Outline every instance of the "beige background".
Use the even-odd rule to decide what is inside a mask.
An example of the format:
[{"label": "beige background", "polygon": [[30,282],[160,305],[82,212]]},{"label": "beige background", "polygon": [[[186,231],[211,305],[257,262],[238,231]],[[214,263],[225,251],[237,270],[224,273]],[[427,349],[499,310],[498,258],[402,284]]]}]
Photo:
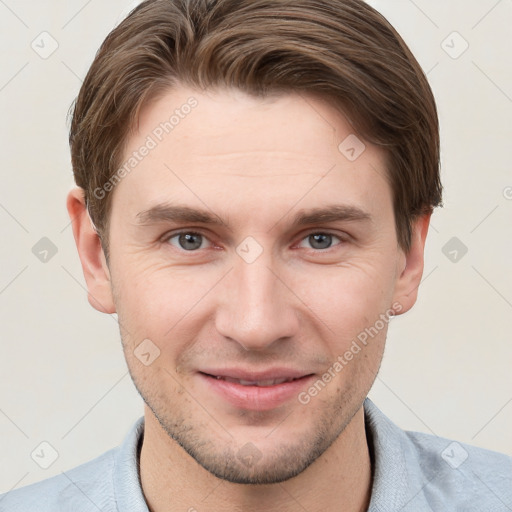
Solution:
[{"label": "beige background", "polygon": [[[2,338],[0,364],[0,493],[57,474],[99,455],[121,441],[134,420],[143,414],[142,403],[131,383],[123,357],[115,318],[98,313],[87,304],[83,278],[65,208],[65,194],[73,184],[67,141],[66,113],[101,41],[136,2],[89,0],[0,0],[0,60],[1,155],[0,224],[1,228],[0,307]],[[508,0],[371,0],[404,37],[427,73],[438,102],[442,131],[442,177],[445,189],[445,207],[434,214],[427,244],[425,273],[415,309],[391,322],[383,367],[370,396],[400,427],[448,437],[512,455],[512,346],[510,333],[512,314],[512,174],[510,164],[512,97],[511,46],[512,2]],[[29,456],[45,440],[58,451],[58,459],[47,469],[40,468]],[[48,237],[59,251],[44,264],[31,251],[42,237]],[[453,263],[442,250],[454,236],[469,249]],[[39,44],[39,52],[51,49],[52,38],[59,44],[55,52],[45,60],[30,46]]]}]

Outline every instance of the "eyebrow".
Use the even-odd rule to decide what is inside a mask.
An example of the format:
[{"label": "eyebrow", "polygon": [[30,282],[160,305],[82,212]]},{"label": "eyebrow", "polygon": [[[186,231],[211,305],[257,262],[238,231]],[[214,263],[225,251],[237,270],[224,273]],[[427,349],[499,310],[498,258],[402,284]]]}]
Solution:
[{"label": "eyebrow", "polygon": [[[138,225],[146,225],[161,222],[190,223],[198,223],[208,225],[227,227],[231,232],[231,228],[218,216],[207,210],[197,209],[181,205],[159,204],[140,212],[136,216]],[[340,205],[334,204],[316,208],[299,210],[293,217],[292,222],[292,226],[301,226],[322,223],[329,223],[339,221],[373,221],[371,214],[355,206],[349,205]]]}]

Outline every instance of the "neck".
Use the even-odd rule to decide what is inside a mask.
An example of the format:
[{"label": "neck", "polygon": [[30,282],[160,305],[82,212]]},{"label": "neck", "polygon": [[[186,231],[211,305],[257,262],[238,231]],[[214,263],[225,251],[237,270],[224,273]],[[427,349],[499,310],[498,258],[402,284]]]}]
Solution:
[{"label": "neck", "polygon": [[358,411],[344,431],[324,454],[299,475],[282,483],[266,485],[253,485],[235,484],[219,479],[204,469],[173,440],[167,435],[146,405],[144,438],[140,456],[140,472],[143,491],[151,512],[201,512],[205,510],[220,512],[284,512],[301,510],[322,511],[366,512],[369,506],[372,480],[371,462],[366,436],[363,407]]}]

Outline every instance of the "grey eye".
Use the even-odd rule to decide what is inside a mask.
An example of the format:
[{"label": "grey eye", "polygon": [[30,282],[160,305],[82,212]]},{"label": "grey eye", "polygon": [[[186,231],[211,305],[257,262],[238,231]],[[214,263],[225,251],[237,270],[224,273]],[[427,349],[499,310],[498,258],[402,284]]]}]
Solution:
[{"label": "grey eye", "polygon": [[177,245],[172,242],[173,239],[177,239],[179,244],[178,248],[188,251],[193,251],[202,247],[204,239],[203,235],[198,233],[188,232],[182,232],[169,237],[168,242],[175,246]]},{"label": "grey eye", "polygon": [[[310,234],[302,239],[300,247],[305,248],[312,248],[320,251],[328,249],[335,245],[341,245],[344,241],[343,239],[336,235],[324,232],[316,232]],[[333,243],[334,240],[338,240],[338,243]]]},{"label": "grey eye", "polygon": [[316,249],[327,249],[332,245],[332,241],[333,235],[328,234],[324,233],[320,233],[314,234],[309,235],[308,239],[312,247]]}]

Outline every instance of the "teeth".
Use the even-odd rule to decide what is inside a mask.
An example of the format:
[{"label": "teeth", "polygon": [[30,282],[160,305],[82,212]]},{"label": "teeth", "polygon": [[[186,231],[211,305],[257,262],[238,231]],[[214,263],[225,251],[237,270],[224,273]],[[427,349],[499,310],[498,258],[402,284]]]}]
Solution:
[{"label": "teeth", "polygon": [[233,379],[228,379],[232,382],[237,382],[242,385],[247,386],[253,386],[258,385],[260,384],[256,381],[239,380]]},{"label": "teeth", "polygon": [[236,379],[228,377],[217,376],[216,378],[219,380],[224,380],[228,382],[236,383],[245,386],[254,386],[265,387],[277,385],[287,382],[290,382],[295,379],[289,378],[270,379],[257,381],[252,381],[240,379]]},{"label": "teeth", "polygon": [[270,386],[280,384],[292,379],[283,378],[279,378],[281,379],[273,379],[261,381],[258,382],[259,387],[260,386]]}]

